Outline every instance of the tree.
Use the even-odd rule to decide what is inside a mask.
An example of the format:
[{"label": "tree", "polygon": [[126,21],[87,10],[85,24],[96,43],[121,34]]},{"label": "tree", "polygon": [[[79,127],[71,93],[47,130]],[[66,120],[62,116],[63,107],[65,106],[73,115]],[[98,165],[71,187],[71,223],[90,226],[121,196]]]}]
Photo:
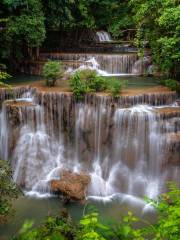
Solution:
[{"label": "tree", "polygon": [[45,0],[43,1],[42,2],[43,6],[43,10],[45,17],[46,28],[49,30],[63,30],[71,28],[74,26],[75,20],[72,14],[72,13],[71,9],[74,4],[74,2],[73,0],[69,1],[65,0],[60,1],[58,0]]},{"label": "tree", "polygon": [[43,68],[43,75],[46,79],[46,85],[50,87],[55,86],[56,82],[58,78],[62,77],[63,72],[62,68],[62,64],[59,62],[53,61],[49,61],[46,63],[45,64]]},{"label": "tree", "polygon": [[7,161],[0,160],[0,200],[0,223],[5,223],[3,222],[7,221],[9,215],[11,214],[12,210],[12,199],[16,199],[18,195],[18,190],[15,184],[12,180],[12,172],[8,163],[7,162]]},{"label": "tree", "polygon": [[28,56],[32,57],[32,49],[34,48],[38,49],[41,45],[45,38],[44,14],[43,14],[41,1],[37,0],[15,0],[17,1],[9,0],[3,0],[2,9],[0,13],[0,17],[7,19],[4,24],[4,27],[1,32],[1,38],[0,42],[1,46],[0,48],[1,52],[1,56],[3,59],[8,58],[13,61],[14,65],[16,65],[18,61],[24,57]]},{"label": "tree", "polygon": [[136,24],[137,30],[136,39],[136,43],[139,48],[143,51],[147,43],[150,48],[151,49],[154,63],[158,66],[160,70],[167,73],[174,77],[178,72],[178,66],[180,62],[180,47],[179,43],[180,39],[180,5],[178,0],[167,0],[163,1],[157,0],[130,0],[131,4],[133,8],[134,13],[134,17]]}]

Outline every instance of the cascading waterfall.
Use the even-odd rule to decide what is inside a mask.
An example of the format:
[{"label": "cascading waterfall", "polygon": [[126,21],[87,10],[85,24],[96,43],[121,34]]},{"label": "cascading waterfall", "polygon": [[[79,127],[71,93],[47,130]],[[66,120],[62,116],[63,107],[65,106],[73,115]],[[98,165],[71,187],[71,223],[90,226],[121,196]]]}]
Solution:
[{"label": "cascading waterfall", "polygon": [[152,64],[152,60],[151,57],[147,56],[145,57],[143,57],[137,60],[134,65],[132,69],[132,73],[135,74],[140,74],[138,73],[145,74],[150,72],[150,71],[149,67],[153,65],[150,64]]},{"label": "cascading waterfall", "polygon": [[112,41],[111,37],[109,33],[105,31],[98,31],[96,34],[98,38],[99,42],[111,42]]},{"label": "cascading waterfall", "polygon": [[2,106],[2,110],[0,112],[0,147],[1,145],[0,150],[0,155],[2,159],[8,159],[8,139],[9,131],[8,126],[6,113],[5,106]]},{"label": "cascading waterfall", "polygon": [[112,54],[108,53],[62,53],[59,52],[55,53],[41,53],[38,61],[30,62],[25,62],[21,69],[21,72],[36,75],[42,75],[42,70],[45,62],[49,59],[54,60],[58,60],[62,61],[64,69],[68,73],[73,73],[78,70],[85,69],[92,69],[97,71],[99,75],[106,76],[112,76],[133,75],[137,75],[152,74],[154,67],[152,68],[151,57],[138,58],[137,52],[133,52],[116,53]]},{"label": "cascading waterfall", "polygon": [[114,159],[120,158],[121,162],[119,166],[119,173],[120,180],[123,184],[122,188],[123,187],[128,194],[135,195],[147,195],[150,197],[155,197],[159,193],[159,189],[161,186],[160,181],[162,180],[161,176],[160,178],[162,162],[164,157],[162,153],[164,146],[163,142],[164,142],[163,136],[160,132],[159,120],[151,107],[145,106],[138,106],[128,109],[118,109],[115,114],[116,133],[113,146],[115,146],[114,153]]},{"label": "cascading waterfall", "polygon": [[[63,61],[65,67],[68,72],[72,72],[75,70],[84,69],[89,68],[97,71],[99,74],[104,76],[115,75],[115,76],[122,75],[132,74],[133,68],[135,64],[138,59],[138,57],[136,53],[119,54],[86,54],[70,53],[72,54],[66,53],[51,53],[47,54],[41,54],[41,59],[44,60],[48,58],[48,59],[59,60]],[[136,73],[136,74],[140,74],[144,70],[140,68],[139,67]]]},{"label": "cascading waterfall", "polygon": [[[43,93],[39,94],[34,92],[34,97],[25,100],[33,103],[27,106],[17,104],[16,111],[20,119],[19,132],[17,136],[17,141],[14,147],[13,154],[8,154],[8,141],[3,137],[8,135],[9,126],[13,121],[8,122],[9,113],[5,103],[2,108],[0,124],[4,127],[0,132],[1,150],[1,157],[12,156],[12,165],[14,169],[14,180],[26,190],[29,194],[39,196],[49,196],[50,192],[49,181],[60,178],[60,169],[69,169],[75,172],[85,172],[91,176],[91,183],[88,190],[88,195],[107,197],[123,193],[132,196],[143,196],[156,197],[164,188],[164,182],[167,180],[176,179],[180,170],[179,165],[167,165],[168,150],[171,142],[167,137],[168,134],[175,134],[180,131],[179,108],[171,105],[167,106],[156,106],[173,102],[174,96],[162,96],[140,97],[132,99],[123,97],[116,100],[112,98],[94,95],[87,96],[84,102],[80,103],[75,103],[72,96],[62,93]],[[150,103],[155,106],[137,104]],[[11,126],[11,131],[17,128]]]}]

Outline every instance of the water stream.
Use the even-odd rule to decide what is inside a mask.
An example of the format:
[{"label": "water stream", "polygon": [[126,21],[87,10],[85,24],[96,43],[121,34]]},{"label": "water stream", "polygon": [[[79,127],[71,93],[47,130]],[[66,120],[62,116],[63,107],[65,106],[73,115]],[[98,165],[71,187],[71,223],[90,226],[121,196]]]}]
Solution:
[{"label": "water stream", "polygon": [[[31,217],[38,223],[47,213],[47,209],[52,213],[63,206],[58,205],[51,191],[49,182],[53,179],[60,179],[60,169],[68,169],[75,172],[84,172],[90,175],[91,179],[87,194],[87,201],[94,204],[107,216],[118,216],[119,211],[124,212],[130,209],[139,216],[154,219],[154,213],[152,207],[146,204],[142,199],[144,195],[155,199],[159,193],[165,191],[165,182],[170,179],[179,182],[180,167],[179,162],[179,147],[180,117],[180,108],[175,102],[177,96],[173,93],[144,94],[135,96],[123,96],[115,98],[99,95],[87,95],[84,101],[80,103],[75,102],[72,94],[60,93],[42,93],[30,88],[20,88],[15,89],[16,102],[14,106],[11,101],[4,101],[10,97],[2,91],[0,97],[3,103],[0,113],[0,156],[4,159],[10,159],[14,173],[13,177],[15,182],[22,187],[27,198],[20,198],[15,204],[16,209],[22,206],[22,211],[18,210],[16,217],[18,220],[17,224],[9,225],[0,230],[2,234],[13,233],[20,227],[25,219]],[[66,206],[79,218],[83,212],[83,206],[78,207],[74,203]],[[34,209],[30,215],[30,207]],[[39,218],[35,215],[40,211]],[[79,209],[79,214],[74,212]]]},{"label": "water stream", "polygon": [[138,57],[137,53],[120,53],[116,54],[100,53],[99,54],[93,53],[94,54],[88,53],[43,53],[40,55],[40,59],[43,60],[51,59],[54,60],[60,60],[62,61],[67,72],[71,73],[78,70],[85,69],[92,69],[97,71],[99,75],[106,76],[118,76],[135,75],[139,75],[144,74],[148,72],[148,69],[151,65],[151,61],[150,57],[145,57],[141,59],[138,59]]},{"label": "water stream", "polygon": [[96,34],[98,38],[99,42],[111,42],[112,40],[112,39],[109,33],[105,31],[98,31]]},{"label": "water stream", "polygon": [[[1,131],[0,130],[1,152],[1,158],[7,159],[11,157],[12,165],[14,169],[14,181],[24,188],[25,192],[29,195],[42,196],[49,196],[51,193],[49,187],[49,180],[60,178],[60,169],[69,169],[76,172],[85,172],[91,176],[91,183],[88,190],[88,196],[98,196],[107,197],[116,194],[122,193],[134,196],[141,197],[146,196],[154,198],[164,190],[164,181],[176,178],[179,167],[167,164],[168,149],[171,142],[171,135],[179,133],[179,107],[171,105],[167,106],[157,106],[158,98],[148,100],[150,101],[154,100],[155,106],[147,105],[142,105],[142,98],[134,100],[134,106],[122,107],[123,102],[119,100],[115,102],[111,98],[100,96],[88,96],[83,103],[75,103],[72,96],[61,93],[57,94],[50,93],[42,94],[25,94],[30,97],[22,100],[32,101],[32,105],[28,106],[19,106],[16,110],[19,125],[15,122],[8,109],[7,105],[3,105],[0,117]],[[9,138],[10,132],[16,139],[14,145],[10,147]],[[130,103],[130,97],[125,100]],[[13,129],[16,129],[14,136]]]}]

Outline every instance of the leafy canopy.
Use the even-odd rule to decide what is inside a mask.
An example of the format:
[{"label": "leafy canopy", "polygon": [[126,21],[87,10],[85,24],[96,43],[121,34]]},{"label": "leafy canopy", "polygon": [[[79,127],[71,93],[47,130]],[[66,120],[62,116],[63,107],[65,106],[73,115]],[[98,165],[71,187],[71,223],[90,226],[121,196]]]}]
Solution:
[{"label": "leafy canopy", "polygon": [[142,50],[143,50],[147,42],[152,52],[154,62],[159,66],[159,69],[168,74],[170,73],[174,77],[178,71],[178,66],[180,62],[180,9],[180,5],[179,1],[175,0],[162,0],[164,1],[156,0],[130,0],[131,5],[134,13],[134,19],[137,27],[136,42],[137,46]]}]

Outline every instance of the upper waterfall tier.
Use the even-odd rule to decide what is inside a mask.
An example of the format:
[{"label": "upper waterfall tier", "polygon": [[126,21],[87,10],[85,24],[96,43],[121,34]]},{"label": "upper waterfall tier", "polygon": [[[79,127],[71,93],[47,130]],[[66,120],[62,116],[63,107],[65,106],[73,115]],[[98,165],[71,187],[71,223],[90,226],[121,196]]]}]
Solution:
[{"label": "upper waterfall tier", "polygon": [[[22,73],[26,73],[38,75],[41,75],[43,66],[47,60],[57,60],[61,61],[66,72],[71,73],[77,70],[85,69],[89,68],[97,71],[99,75],[108,76],[115,75],[113,76],[130,75],[140,75],[152,73],[152,62],[151,57],[146,56],[139,59],[137,52],[114,53],[86,53],[88,52],[83,53],[79,53],[53,52],[48,53],[40,53],[39,58],[35,61],[27,61],[23,62],[23,64],[20,69]],[[151,71],[148,71],[150,67]]]},{"label": "upper waterfall tier", "polygon": [[111,42],[112,40],[112,39],[109,33],[105,31],[98,31],[96,34],[98,38],[98,41],[101,42]]},{"label": "upper waterfall tier", "polygon": [[63,61],[66,67],[66,69],[71,68],[72,68],[72,70],[76,69],[80,67],[83,68],[88,66],[96,70],[100,70],[105,72],[108,74],[129,74],[133,72],[133,67],[138,59],[137,54],[133,53],[125,54],[102,54],[70,53],[43,53],[40,55],[40,59],[43,60],[51,59],[54,60],[59,60]]}]

